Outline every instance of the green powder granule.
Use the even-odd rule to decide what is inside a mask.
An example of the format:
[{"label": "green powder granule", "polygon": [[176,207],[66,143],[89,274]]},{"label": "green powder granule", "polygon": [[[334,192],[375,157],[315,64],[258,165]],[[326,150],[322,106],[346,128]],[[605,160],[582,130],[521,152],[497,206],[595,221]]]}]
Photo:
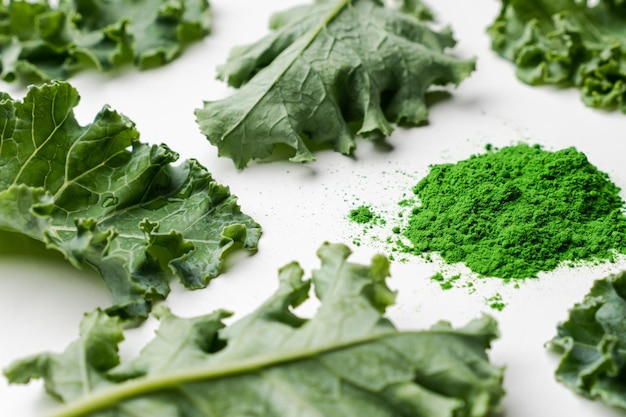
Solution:
[{"label": "green powder granule", "polygon": [[622,211],[624,204],[618,194],[620,190],[609,179],[607,175],[591,165],[584,154],[570,148],[554,152],[545,151],[539,146],[520,145],[489,151],[459,163],[432,166],[428,175],[414,187],[419,203],[413,209],[406,227],[401,232],[412,244],[401,249],[415,253],[438,252],[447,263],[463,262],[473,271],[481,275],[505,278],[520,278],[535,277],[539,271],[550,271],[563,261],[613,261],[615,252],[626,253],[626,218]]},{"label": "green powder granule", "polygon": [[494,296],[490,297],[485,300],[487,304],[490,308],[494,310],[501,311],[505,308],[506,304],[503,301],[502,296],[498,293],[497,292]]},{"label": "green powder granule", "polygon": [[433,281],[441,282],[445,281],[445,279],[443,275],[439,272],[435,273],[430,279]]},{"label": "green powder granule", "polygon": [[362,205],[350,211],[349,218],[353,221],[360,224],[375,224],[384,223],[381,217],[372,211],[371,207],[364,205]]},{"label": "green powder granule", "polygon": [[456,275],[453,276],[447,279],[445,278],[441,272],[437,272],[430,278],[432,282],[433,281],[439,282],[440,286],[442,290],[449,290],[453,288],[454,288],[454,282],[458,280],[460,278],[460,274]]}]

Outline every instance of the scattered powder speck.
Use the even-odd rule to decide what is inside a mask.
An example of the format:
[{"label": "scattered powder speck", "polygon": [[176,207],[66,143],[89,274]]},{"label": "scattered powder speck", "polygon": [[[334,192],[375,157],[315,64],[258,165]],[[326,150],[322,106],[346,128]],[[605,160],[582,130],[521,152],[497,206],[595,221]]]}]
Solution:
[{"label": "scattered powder speck", "polygon": [[459,273],[448,278],[444,277],[444,275],[440,272],[436,272],[430,279],[433,281],[439,282],[440,286],[442,290],[448,290],[453,289],[455,285],[454,286],[455,281],[459,280],[461,276]]},{"label": "scattered powder speck", "polygon": [[443,282],[445,279],[441,272],[438,272],[432,276],[431,279],[432,281]]},{"label": "scattered powder speck", "polygon": [[490,308],[498,311],[502,311],[505,307],[506,305],[503,301],[502,296],[498,293],[496,293],[496,294],[486,299],[486,303]]}]

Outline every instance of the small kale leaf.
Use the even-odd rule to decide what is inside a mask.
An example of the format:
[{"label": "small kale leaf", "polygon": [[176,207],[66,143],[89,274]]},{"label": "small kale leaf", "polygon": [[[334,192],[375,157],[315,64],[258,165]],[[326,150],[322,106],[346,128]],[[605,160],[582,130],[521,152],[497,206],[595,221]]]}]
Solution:
[{"label": "small kale leaf", "polygon": [[251,45],[234,48],[226,64],[218,69],[218,76],[240,90],[223,100],[206,102],[203,108],[196,111],[197,122],[209,141],[218,148],[219,155],[231,158],[238,168],[244,168],[250,160],[274,158],[286,149],[291,155],[290,160],[298,162],[312,161],[314,149],[330,147],[343,154],[352,154],[357,136],[381,139],[390,135],[393,129],[391,124],[414,126],[427,122],[428,112],[425,96],[432,85],[458,84],[474,70],[474,60],[463,61],[446,54],[445,50],[455,44],[449,29],[435,31],[414,15],[425,15],[420,2],[406,1],[401,5],[405,12],[385,6],[379,0],[318,0],[312,5],[300,6],[275,14],[271,20],[272,33]]},{"label": "small kale leaf", "polygon": [[531,85],[550,84],[561,86],[575,86],[581,90],[581,99],[587,106],[611,110],[617,109],[626,112],[626,38],[623,29],[626,24],[626,7],[623,1],[613,0],[600,0],[593,5],[586,1],[568,0],[540,0],[531,2],[527,0],[502,0],[501,12],[488,30],[492,38],[492,48],[499,54],[515,64],[517,77],[522,81]]},{"label": "small kale leaf", "polygon": [[173,272],[187,288],[201,288],[219,274],[225,253],[237,247],[255,251],[260,234],[260,226],[242,212],[227,187],[216,183],[209,172],[195,160],[187,160],[175,167],[178,155],[164,145],[152,146],[142,143],[132,121],[105,106],[88,126],[79,126],[72,111],[79,101],[78,92],[66,82],[55,82],[39,87],[31,87],[22,103],[4,94],[0,95],[0,169],[0,229],[23,234],[45,243],[47,247],[59,251],[75,266],[90,265],[97,270],[112,293],[113,305],[108,312],[124,316],[143,317],[148,313],[152,300],[166,297],[169,291],[168,278]]},{"label": "small kale leaf", "polygon": [[179,56],[185,45],[202,38],[211,31],[211,15],[207,0],[110,0],[105,2],[97,0],[60,0],[55,7],[46,0],[35,2],[10,0],[8,4],[0,2],[0,77],[6,81],[22,79],[28,82],[39,82],[57,79],[66,79],[74,73],[85,68],[93,68],[103,71],[132,63],[142,70],[164,65]]},{"label": "small kale leaf", "polygon": [[[96,312],[86,316],[79,340],[70,345],[64,353],[37,355],[17,362],[3,370],[11,382],[24,383],[33,378],[43,378],[47,391],[68,403],[55,413],[55,417],[156,415],[160,417],[224,415],[238,415],[271,417],[316,415],[351,416],[367,411],[367,416],[483,417],[498,411],[502,394],[502,369],[490,364],[486,352],[497,333],[495,321],[487,315],[456,330],[443,321],[428,330],[400,332],[384,316],[385,310],[394,303],[395,295],[385,284],[390,269],[387,257],[376,255],[369,266],[346,262],[351,252],[345,245],[325,243],[318,252],[322,266],[307,280],[303,279],[303,271],[297,263],[288,264],[279,271],[279,289],[252,313],[227,327],[222,320],[229,314],[222,311],[190,319],[176,317],[163,306],[155,308],[161,324],[156,336],[135,358],[122,364],[112,353],[119,342],[121,326],[119,319]],[[296,316],[297,307],[308,299],[311,285],[320,304],[312,318]]]},{"label": "small kale leaf", "polygon": [[556,372],[556,379],[575,392],[589,398],[598,398],[611,406],[626,409],[626,392],[624,382],[626,371],[626,271],[597,281],[583,300],[571,309],[567,320],[558,326],[556,337],[550,341],[549,347],[560,355],[560,362]]}]

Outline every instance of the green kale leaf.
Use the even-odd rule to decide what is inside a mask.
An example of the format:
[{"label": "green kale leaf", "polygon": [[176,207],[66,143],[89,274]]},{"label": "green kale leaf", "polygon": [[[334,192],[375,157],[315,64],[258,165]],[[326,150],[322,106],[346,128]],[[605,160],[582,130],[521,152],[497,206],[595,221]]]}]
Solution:
[{"label": "green kale leaf", "polygon": [[79,126],[72,111],[79,101],[78,92],[66,82],[56,82],[39,87],[31,87],[23,101],[15,101],[5,94],[0,95],[0,229],[24,234],[60,252],[75,266],[90,265],[99,272],[112,294],[113,305],[108,312],[124,316],[143,317],[149,312],[151,300],[165,297],[169,292],[168,278],[173,272],[187,288],[201,288],[218,275],[226,252],[237,247],[255,251],[260,234],[260,226],[242,212],[227,187],[217,184],[206,169],[193,159],[174,166],[178,156],[164,145],[152,146],[142,143],[132,121],[105,106],[88,126]]},{"label": "green kale leaf", "polygon": [[502,0],[502,10],[488,31],[492,38],[492,48],[499,54],[515,64],[518,78],[531,85],[548,84],[563,86],[574,86],[580,89],[582,101],[588,106],[626,112],[626,34],[624,30],[626,23],[626,4],[619,0],[599,0],[595,6],[586,1],[568,0]]},{"label": "green kale leaf", "polygon": [[20,78],[28,82],[37,82],[68,78],[72,74],[84,68],[95,68],[102,71],[132,63],[141,69],[152,68],[166,64],[180,55],[184,46],[207,35],[212,27],[208,0],[61,0],[54,7],[46,0],[33,2],[10,0],[8,4],[0,1],[0,77],[7,82]]},{"label": "green kale leaf", "polygon": [[197,123],[210,142],[218,148],[219,155],[231,158],[239,169],[245,167],[250,160],[276,157],[288,151],[291,161],[302,162],[315,160],[313,153],[316,149],[331,147],[342,154],[352,154],[357,136],[380,139],[390,135],[393,129],[391,123],[413,126],[427,122],[428,112],[425,96],[432,85],[458,84],[474,70],[474,60],[461,61],[444,52],[455,43],[449,30],[435,31],[414,15],[424,16],[423,6],[417,1],[406,1],[401,4],[403,11],[386,7],[380,0],[318,0],[314,4],[296,7],[274,15],[271,20],[272,33],[251,45],[234,48],[226,64],[218,69],[219,78],[240,89],[234,94],[222,100],[203,103],[204,107],[196,111]]},{"label": "green kale leaf", "polygon": [[557,327],[557,335],[548,345],[562,356],[556,372],[556,379],[580,395],[591,398],[599,398],[610,406],[626,409],[626,383],[624,379],[626,372],[626,271],[597,281],[581,303],[576,304],[570,311],[568,319]]},{"label": "green kale leaf", "polygon": [[[386,286],[389,264],[385,256],[375,256],[370,266],[348,263],[349,248],[338,244],[324,244],[318,252],[322,266],[304,281],[302,269],[294,262],[279,270],[279,289],[258,309],[226,328],[221,320],[229,315],[224,311],[189,319],[176,317],[161,305],[154,310],[162,322],[156,336],[135,358],[121,364],[115,353],[122,333],[121,320],[95,312],[84,318],[80,338],[60,354],[47,353],[18,361],[3,371],[12,383],[25,383],[33,378],[43,378],[47,391],[67,404],[54,413],[54,417],[105,416],[130,417],[140,415],[165,417],[244,416],[282,417],[287,416],[352,416],[364,413],[368,416],[481,417],[498,410],[502,394],[502,369],[490,364],[486,352],[497,333],[495,321],[486,315],[457,330],[444,321],[425,331],[398,331],[384,315],[386,308],[393,304],[396,295]],[[294,309],[308,299],[311,285],[320,304],[312,318],[301,318]]]}]

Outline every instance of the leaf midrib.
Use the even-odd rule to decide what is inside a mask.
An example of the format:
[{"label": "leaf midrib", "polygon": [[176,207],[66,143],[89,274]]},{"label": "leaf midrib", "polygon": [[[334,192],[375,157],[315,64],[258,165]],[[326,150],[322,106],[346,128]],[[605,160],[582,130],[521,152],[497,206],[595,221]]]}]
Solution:
[{"label": "leaf midrib", "polygon": [[394,330],[382,332],[362,338],[354,339],[331,345],[322,346],[310,349],[305,349],[267,354],[235,361],[222,365],[193,368],[183,371],[169,372],[156,376],[147,376],[121,383],[109,389],[106,389],[70,403],[51,414],[47,417],[81,417],[113,406],[123,401],[143,395],[174,388],[186,383],[201,382],[207,382],[223,378],[237,376],[259,371],[272,367],[313,358],[365,344],[377,342],[386,338],[411,333],[402,333]]},{"label": "leaf midrib", "polygon": [[58,124],[54,115],[54,111],[58,94],[54,94],[52,101],[52,111],[54,127],[45,139],[39,144],[37,144],[35,132],[35,110],[38,105],[37,101],[33,101],[31,113],[30,134],[33,145],[33,151],[21,166],[12,183],[11,186],[19,185],[19,181],[23,174],[25,169],[29,166],[31,162],[56,134],[59,129],[64,125],[70,115],[70,111],[66,112],[62,120]]},{"label": "leaf midrib", "polygon": [[307,49],[320,33],[325,28],[342,12],[344,8],[351,4],[353,0],[341,0],[338,4],[319,25],[312,30],[310,36],[294,57],[274,78],[272,82],[268,84],[268,88],[258,100],[252,105],[248,111],[244,112],[239,120],[231,126],[231,128],[221,136],[226,137],[229,135],[246,120],[249,115],[263,99],[273,88],[284,75],[292,66],[296,60],[302,56]]}]

